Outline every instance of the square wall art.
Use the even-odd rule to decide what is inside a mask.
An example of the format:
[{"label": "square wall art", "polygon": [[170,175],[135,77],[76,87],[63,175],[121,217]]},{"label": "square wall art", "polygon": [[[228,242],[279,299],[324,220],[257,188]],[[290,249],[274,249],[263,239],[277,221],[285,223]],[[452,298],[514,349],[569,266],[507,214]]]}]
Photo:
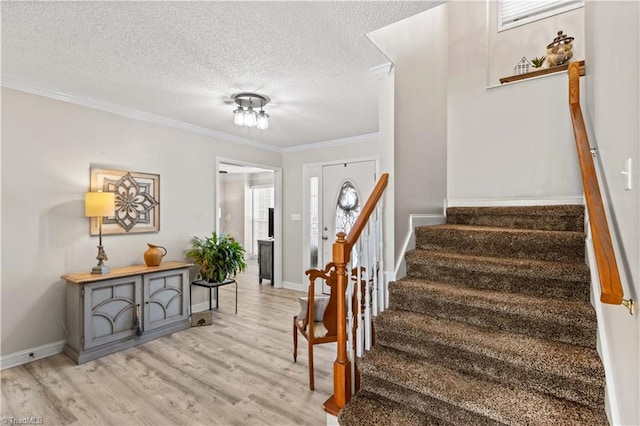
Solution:
[{"label": "square wall art", "polygon": [[[115,216],[103,218],[102,233],[106,235],[115,234],[159,232],[160,216],[160,176],[155,174],[91,168],[91,191],[115,192]],[[91,224],[90,229],[91,235],[98,235],[98,218],[91,218]]]}]

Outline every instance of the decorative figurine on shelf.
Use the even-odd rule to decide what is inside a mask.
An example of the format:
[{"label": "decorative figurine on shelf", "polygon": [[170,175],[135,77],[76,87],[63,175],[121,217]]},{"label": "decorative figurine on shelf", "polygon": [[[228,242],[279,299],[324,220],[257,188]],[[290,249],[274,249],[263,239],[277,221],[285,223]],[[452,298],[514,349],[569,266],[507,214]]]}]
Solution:
[{"label": "decorative figurine on shelf", "polygon": [[514,74],[517,75],[524,74],[530,72],[531,68],[531,63],[527,58],[523,56],[519,61],[515,68],[514,69]]},{"label": "decorative figurine on shelf", "polygon": [[574,38],[566,35],[560,30],[557,37],[547,46],[547,51],[545,63],[542,68],[549,68],[563,64],[569,61],[569,59],[573,56],[572,45]]}]

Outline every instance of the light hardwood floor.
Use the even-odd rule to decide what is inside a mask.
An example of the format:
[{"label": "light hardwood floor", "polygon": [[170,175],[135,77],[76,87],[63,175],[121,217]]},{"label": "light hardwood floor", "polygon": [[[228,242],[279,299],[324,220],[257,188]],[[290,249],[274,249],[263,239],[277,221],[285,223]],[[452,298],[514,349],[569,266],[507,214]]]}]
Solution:
[{"label": "light hardwood floor", "polygon": [[1,372],[2,398],[1,415],[6,425],[9,418],[41,417],[44,425],[325,425],[326,419],[321,406],[332,392],[332,364],[335,357],[335,344],[315,345],[315,391],[309,391],[306,340],[300,337],[298,362],[294,364],[292,356],[292,317],[299,309],[297,299],[303,293],[281,289],[273,289],[267,280],[258,285],[257,268],[252,262],[247,271],[238,278],[238,315],[234,314],[234,287],[227,286],[220,289],[220,309],[213,312],[213,325],[193,328],[77,366],[62,354],[6,370]]}]

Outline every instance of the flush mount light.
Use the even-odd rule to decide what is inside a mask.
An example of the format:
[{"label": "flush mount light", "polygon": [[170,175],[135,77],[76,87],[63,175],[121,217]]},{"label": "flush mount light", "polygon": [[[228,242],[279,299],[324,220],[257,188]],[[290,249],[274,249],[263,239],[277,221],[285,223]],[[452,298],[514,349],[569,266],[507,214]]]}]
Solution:
[{"label": "flush mount light", "polygon": [[[264,112],[263,107],[270,102],[270,98],[264,95],[253,93],[244,92],[232,95],[231,97],[237,105],[237,108],[233,111],[234,115],[234,123],[239,126],[252,127],[256,127],[261,130],[264,130],[268,128],[268,119],[270,116]],[[259,112],[255,111],[259,108]]]}]

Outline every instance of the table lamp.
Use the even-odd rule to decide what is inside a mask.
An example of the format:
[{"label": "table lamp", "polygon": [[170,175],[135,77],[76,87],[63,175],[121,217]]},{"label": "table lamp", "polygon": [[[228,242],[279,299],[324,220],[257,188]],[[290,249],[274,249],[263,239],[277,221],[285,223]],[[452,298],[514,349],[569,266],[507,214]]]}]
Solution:
[{"label": "table lamp", "polygon": [[103,262],[109,259],[108,258],[102,246],[102,222],[104,217],[114,216],[115,212],[115,194],[112,192],[87,192],[85,195],[85,216],[97,218],[99,226],[99,237],[98,254],[96,258],[99,262],[91,271],[92,274],[105,274],[110,272],[110,268]]}]

